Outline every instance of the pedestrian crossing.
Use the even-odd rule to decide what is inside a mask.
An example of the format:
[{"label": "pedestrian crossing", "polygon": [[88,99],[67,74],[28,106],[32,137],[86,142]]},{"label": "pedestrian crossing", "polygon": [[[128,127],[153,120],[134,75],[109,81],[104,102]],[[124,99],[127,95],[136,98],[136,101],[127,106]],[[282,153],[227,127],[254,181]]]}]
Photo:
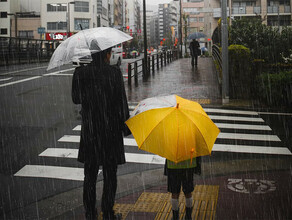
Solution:
[{"label": "pedestrian crossing", "polygon": [[[248,111],[212,108],[203,108],[209,116],[219,128],[221,130],[215,143],[212,151],[215,152],[259,154],[266,155],[287,155],[292,156],[291,151],[286,147],[281,144],[283,144],[278,136],[274,134],[272,130],[264,121],[256,111]],[[68,180],[83,181],[83,168],[73,167],[52,166],[42,165],[26,165],[15,174],[14,176],[27,177],[50,178]],[[68,143],[69,148],[57,147],[49,147],[38,155],[45,160],[45,158],[56,158],[68,160],[72,159],[76,160],[78,153],[78,149],[76,149],[76,143],[80,143],[80,135],[76,135],[76,132],[81,132],[81,125],[76,125],[72,130],[74,134],[67,134],[59,138],[57,142],[61,144]],[[126,160],[128,164],[138,164],[163,165],[166,160],[162,157],[138,150],[136,142],[134,138],[125,137],[124,140],[124,144],[127,148],[134,149],[125,153]]]}]

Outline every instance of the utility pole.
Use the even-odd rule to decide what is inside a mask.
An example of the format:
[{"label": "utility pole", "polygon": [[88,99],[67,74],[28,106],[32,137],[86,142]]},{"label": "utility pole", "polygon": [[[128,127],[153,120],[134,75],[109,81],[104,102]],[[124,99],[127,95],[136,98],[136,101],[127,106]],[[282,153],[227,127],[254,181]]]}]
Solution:
[{"label": "utility pole", "polygon": [[181,0],[179,1],[180,7],[179,6],[180,10],[180,16],[179,14],[180,18],[179,21],[180,19],[180,30],[179,28],[180,34],[180,44],[179,57],[182,58],[182,19],[181,10],[182,12],[181,5]]},{"label": "utility pole", "polygon": [[223,77],[222,84],[222,100],[223,104],[225,104],[229,103],[229,81],[228,62],[228,32],[227,13],[227,0],[221,0],[221,29],[222,31],[221,35],[222,57],[222,73]]}]

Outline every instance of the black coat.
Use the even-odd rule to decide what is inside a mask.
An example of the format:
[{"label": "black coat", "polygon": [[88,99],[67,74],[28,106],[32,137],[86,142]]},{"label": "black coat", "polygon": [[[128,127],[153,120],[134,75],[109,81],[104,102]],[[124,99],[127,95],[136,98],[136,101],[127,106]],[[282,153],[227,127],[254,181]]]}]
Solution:
[{"label": "black coat", "polygon": [[73,76],[72,87],[72,99],[75,104],[81,104],[82,108],[81,110],[82,120],[81,138],[78,156],[78,161],[89,163],[97,162],[98,165],[115,164],[121,164],[125,163],[125,158],[123,140],[123,131],[128,130],[124,122],[129,118],[129,110],[121,71],[117,68],[104,63],[98,64],[94,62],[88,65],[76,68]]},{"label": "black coat", "polygon": [[191,54],[191,56],[196,56],[200,55],[200,45],[198,41],[192,41],[189,46]]}]

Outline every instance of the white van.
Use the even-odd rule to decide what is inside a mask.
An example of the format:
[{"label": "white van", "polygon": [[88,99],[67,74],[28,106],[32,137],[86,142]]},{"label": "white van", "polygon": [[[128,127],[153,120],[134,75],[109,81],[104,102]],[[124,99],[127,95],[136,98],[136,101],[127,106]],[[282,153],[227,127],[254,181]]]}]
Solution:
[{"label": "white van", "polygon": [[122,44],[120,44],[112,48],[112,52],[110,60],[110,65],[115,65],[120,66],[123,58],[122,54],[123,50]]},{"label": "white van", "polygon": [[[117,65],[119,67],[121,65],[122,59],[122,53],[123,51],[122,44],[120,44],[112,48],[112,52],[110,60],[110,65]],[[77,62],[73,62],[73,66],[76,67],[81,66],[79,65],[87,64],[91,63],[92,60],[91,57],[83,57],[85,58],[80,58]]]}]

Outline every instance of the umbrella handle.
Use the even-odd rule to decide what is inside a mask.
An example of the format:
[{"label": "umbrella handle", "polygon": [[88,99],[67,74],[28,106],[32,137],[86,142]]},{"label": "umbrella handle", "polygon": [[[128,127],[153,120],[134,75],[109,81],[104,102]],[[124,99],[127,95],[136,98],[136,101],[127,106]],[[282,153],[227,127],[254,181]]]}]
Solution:
[{"label": "umbrella handle", "polygon": [[191,152],[191,156],[190,165],[192,165],[193,156],[194,150],[194,148],[192,148],[190,152]]}]

